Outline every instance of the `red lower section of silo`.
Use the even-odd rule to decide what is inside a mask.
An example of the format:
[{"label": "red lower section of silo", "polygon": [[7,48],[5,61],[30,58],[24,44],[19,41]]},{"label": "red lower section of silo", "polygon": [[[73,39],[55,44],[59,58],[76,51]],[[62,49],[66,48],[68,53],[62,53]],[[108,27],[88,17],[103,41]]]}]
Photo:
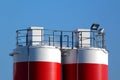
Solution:
[{"label": "red lower section of silo", "polygon": [[108,80],[108,65],[102,64],[95,64],[89,63],[91,64],[87,63],[79,63],[78,66],[78,80]]},{"label": "red lower section of silo", "polygon": [[28,80],[29,77],[29,80],[61,80],[61,75],[60,77],[61,71],[61,64],[60,63],[52,62],[28,62],[30,63],[26,62],[16,62],[18,63],[14,63],[14,80]]},{"label": "red lower section of silo", "polygon": [[76,64],[63,64],[62,67],[62,74],[63,80],[77,80],[77,69]]},{"label": "red lower section of silo", "polygon": [[102,64],[93,64],[89,63],[91,64],[87,63],[81,63],[77,64],[64,64],[62,70],[63,68],[62,72],[63,70],[63,80],[108,80],[108,65]]}]

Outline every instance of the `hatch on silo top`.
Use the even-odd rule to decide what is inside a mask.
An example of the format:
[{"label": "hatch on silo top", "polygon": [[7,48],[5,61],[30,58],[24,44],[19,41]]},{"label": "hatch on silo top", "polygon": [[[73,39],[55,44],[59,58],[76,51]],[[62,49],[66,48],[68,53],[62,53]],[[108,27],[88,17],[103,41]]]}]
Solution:
[{"label": "hatch on silo top", "polygon": [[28,43],[31,42],[30,44],[33,45],[39,45],[40,43],[43,39],[43,29],[45,28],[41,27],[31,26],[33,27],[29,27],[28,30]]},{"label": "hatch on silo top", "polygon": [[90,47],[90,29],[76,29],[75,32],[75,46],[78,47]]}]

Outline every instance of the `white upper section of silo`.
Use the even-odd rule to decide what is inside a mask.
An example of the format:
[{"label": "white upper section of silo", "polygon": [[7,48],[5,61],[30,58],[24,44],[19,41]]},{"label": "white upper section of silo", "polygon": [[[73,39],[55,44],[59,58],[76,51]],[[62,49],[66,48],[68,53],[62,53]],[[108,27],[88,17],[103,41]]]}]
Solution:
[{"label": "white upper section of silo", "polygon": [[108,53],[105,49],[99,48],[80,48],[78,51],[78,63],[84,63],[97,64],[104,64],[108,65]]},{"label": "white upper section of silo", "polygon": [[54,62],[61,63],[61,54],[60,50],[52,46],[31,46],[29,47],[25,46],[23,47],[17,47],[12,54],[13,58],[14,58],[14,62],[26,62],[30,61],[30,62],[34,61],[38,61],[39,63],[39,61],[46,62]]},{"label": "white upper section of silo", "polygon": [[62,52],[62,63],[65,64],[73,64],[77,63],[77,49],[64,49]]}]

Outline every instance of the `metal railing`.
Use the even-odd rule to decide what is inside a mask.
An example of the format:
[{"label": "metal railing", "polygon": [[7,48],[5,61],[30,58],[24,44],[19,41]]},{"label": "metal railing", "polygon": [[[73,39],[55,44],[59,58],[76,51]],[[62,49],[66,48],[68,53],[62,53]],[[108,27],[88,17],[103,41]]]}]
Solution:
[{"label": "metal railing", "polygon": [[[28,31],[32,29],[23,29],[21,30],[17,30],[16,33],[16,46],[27,46],[28,44],[31,45],[31,43],[40,43],[37,45],[45,45],[59,47],[61,49],[65,47],[69,47],[73,49],[74,48],[82,48],[84,44],[85,45],[90,45],[90,47],[94,47],[105,48],[105,37],[102,33],[102,36],[101,34],[97,34],[97,32],[91,31],[87,31],[90,32],[90,37],[86,37],[82,36],[83,32],[87,32],[85,31],[81,31],[76,33],[81,33],[80,36],[80,40],[79,38],[80,45],[76,45],[76,41],[75,36],[76,32],[74,31],[69,31],[53,30],[43,29],[40,35],[28,35]],[[29,41],[28,38],[32,36],[37,37],[41,37],[39,41]],[[87,40],[88,39],[90,40],[90,44],[86,44],[82,42],[85,40]]]}]

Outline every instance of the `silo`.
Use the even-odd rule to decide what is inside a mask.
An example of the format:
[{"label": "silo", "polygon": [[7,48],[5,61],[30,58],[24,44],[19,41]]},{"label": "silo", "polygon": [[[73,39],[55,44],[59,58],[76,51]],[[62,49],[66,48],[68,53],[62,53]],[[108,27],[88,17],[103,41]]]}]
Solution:
[{"label": "silo", "polygon": [[78,29],[76,33],[76,37],[77,41],[79,43],[77,50],[78,48],[77,61],[77,80],[108,80],[108,51],[106,50],[105,41],[105,33],[103,28],[98,29],[99,24],[94,24],[90,27],[92,28],[87,30],[85,28],[84,30]]},{"label": "silo", "polygon": [[[63,67],[62,65],[63,80],[108,80],[108,51],[106,50],[105,43],[104,33],[103,29],[98,30],[92,31],[89,29],[77,29],[77,31],[76,29],[74,33],[75,35],[75,45],[76,49],[66,49],[62,50],[62,54],[63,54],[62,59],[62,63]],[[102,30],[102,32],[100,31]]]},{"label": "silo", "polygon": [[[42,30],[44,29],[39,27],[32,27],[25,30],[27,30],[27,33],[25,33],[24,32],[26,41],[25,44],[27,45],[21,45],[19,41],[17,41],[17,46],[14,50],[13,53],[9,54],[13,57],[14,61],[14,80],[61,80],[61,53],[59,49],[53,46],[41,45],[42,41],[42,35],[43,35],[41,31]],[[19,37],[23,37],[23,35],[18,35],[20,34],[22,30],[18,30],[20,31],[17,31],[17,39],[19,39]]]},{"label": "silo", "polygon": [[78,58],[77,56],[78,60],[78,80],[108,80],[108,53],[105,49],[101,48],[80,48],[78,51]]},{"label": "silo", "polygon": [[77,49],[69,49],[65,48],[67,49],[64,48],[62,51],[62,80],[77,80]]}]

